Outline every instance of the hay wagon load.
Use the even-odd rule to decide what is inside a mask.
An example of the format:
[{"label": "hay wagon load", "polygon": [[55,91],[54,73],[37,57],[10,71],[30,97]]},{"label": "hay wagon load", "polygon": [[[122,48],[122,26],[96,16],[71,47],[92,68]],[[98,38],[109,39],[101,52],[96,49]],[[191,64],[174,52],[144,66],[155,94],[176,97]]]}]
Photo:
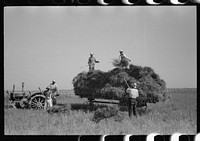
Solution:
[{"label": "hay wagon load", "polygon": [[138,84],[139,96],[137,99],[139,108],[140,107],[145,105],[148,103],[155,103],[168,98],[167,96],[166,89],[166,84],[164,80],[160,79],[159,75],[155,73],[153,69],[149,67],[145,67],[137,66],[131,64],[129,68],[115,68],[107,72],[105,72],[98,70],[91,71],[87,72],[83,72],[79,73],[76,77],[73,78],[73,83],[75,95],[79,96],[82,98],[87,98],[91,102],[98,102],[94,99],[109,100],[116,100],[118,104],[126,105],[127,103],[127,98],[128,98],[125,92],[127,86],[126,82],[130,84],[130,83],[134,82]]}]

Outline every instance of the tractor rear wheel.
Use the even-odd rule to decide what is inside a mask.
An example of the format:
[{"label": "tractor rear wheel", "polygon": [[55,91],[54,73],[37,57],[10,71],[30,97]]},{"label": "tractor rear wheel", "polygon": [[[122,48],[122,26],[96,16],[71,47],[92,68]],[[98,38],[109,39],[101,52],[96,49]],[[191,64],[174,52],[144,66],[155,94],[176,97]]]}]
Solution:
[{"label": "tractor rear wheel", "polygon": [[42,95],[36,95],[32,97],[29,102],[30,108],[38,110],[36,109],[46,109],[46,97]]}]

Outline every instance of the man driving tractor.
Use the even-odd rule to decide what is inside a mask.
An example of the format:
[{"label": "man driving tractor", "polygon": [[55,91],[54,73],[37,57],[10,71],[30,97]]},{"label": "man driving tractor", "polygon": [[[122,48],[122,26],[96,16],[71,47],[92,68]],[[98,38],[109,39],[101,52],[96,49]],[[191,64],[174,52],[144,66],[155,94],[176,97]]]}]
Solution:
[{"label": "man driving tractor", "polygon": [[52,80],[52,83],[45,89],[48,89],[52,94],[52,96],[54,96],[58,94],[58,87],[55,81],[56,80]]},{"label": "man driving tractor", "polygon": [[52,97],[52,104],[50,99],[49,102],[50,107],[53,107],[51,106],[56,104],[56,96],[59,96],[58,91],[58,87],[55,81],[56,80],[52,80],[52,83],[46,88],[49,93],[49,98],[51,99]]}]

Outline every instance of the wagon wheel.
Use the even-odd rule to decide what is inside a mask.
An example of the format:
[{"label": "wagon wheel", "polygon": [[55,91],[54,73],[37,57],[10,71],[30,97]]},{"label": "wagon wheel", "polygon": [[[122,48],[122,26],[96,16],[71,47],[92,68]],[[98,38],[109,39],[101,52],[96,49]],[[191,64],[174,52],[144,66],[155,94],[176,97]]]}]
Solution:
[{"label": "wagon wheel", "polygon": [[46,97],[42,95],[36,95],[32,97],[29,102],[30,108],[35,109],[46,109]]},{"label": "wagon wheel", "polygon": [[88,100],[82,104],[86,106],[88,107],[90,107],[94,106],[94,103],[92,101]]},{"label": "wagon wheel", "polygon": [[92,102],[95,100],[92,98],[88,98],[88,100],[87,101],[83,103],[84,107],[89,110],[94,110],[97,105],[97,103]]},{"label": "wagon wheel", "polygon": [[144,105],[137,106],[136,110],[140,110],[142,113],[142,111],[145,112],[147,111],[147,103],[142,104]]},{"label": "wagon wheel", "polygon": [[143,111],[146,111],[147,110],[147,106],[143,106],[141,107],[136,107],[139,109]]}]

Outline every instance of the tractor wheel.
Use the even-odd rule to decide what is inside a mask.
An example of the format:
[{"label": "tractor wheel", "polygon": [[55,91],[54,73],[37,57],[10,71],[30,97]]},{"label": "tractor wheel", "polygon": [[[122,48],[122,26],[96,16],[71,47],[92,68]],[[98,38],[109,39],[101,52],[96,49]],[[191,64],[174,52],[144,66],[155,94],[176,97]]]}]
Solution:
[{"label": "tractor wheel", "polygon": [[28,100],[25,98],[24,98],[20,100],[19,104],[20,108],[24,108],[22,109],[27,108],[29,107]]},{"label": "tractor wheel", "polygon": [[46,109],[46,97],[42,95],[36,95],[32,97],[29,102],[30,108],[38,110],[36,109]]}]

